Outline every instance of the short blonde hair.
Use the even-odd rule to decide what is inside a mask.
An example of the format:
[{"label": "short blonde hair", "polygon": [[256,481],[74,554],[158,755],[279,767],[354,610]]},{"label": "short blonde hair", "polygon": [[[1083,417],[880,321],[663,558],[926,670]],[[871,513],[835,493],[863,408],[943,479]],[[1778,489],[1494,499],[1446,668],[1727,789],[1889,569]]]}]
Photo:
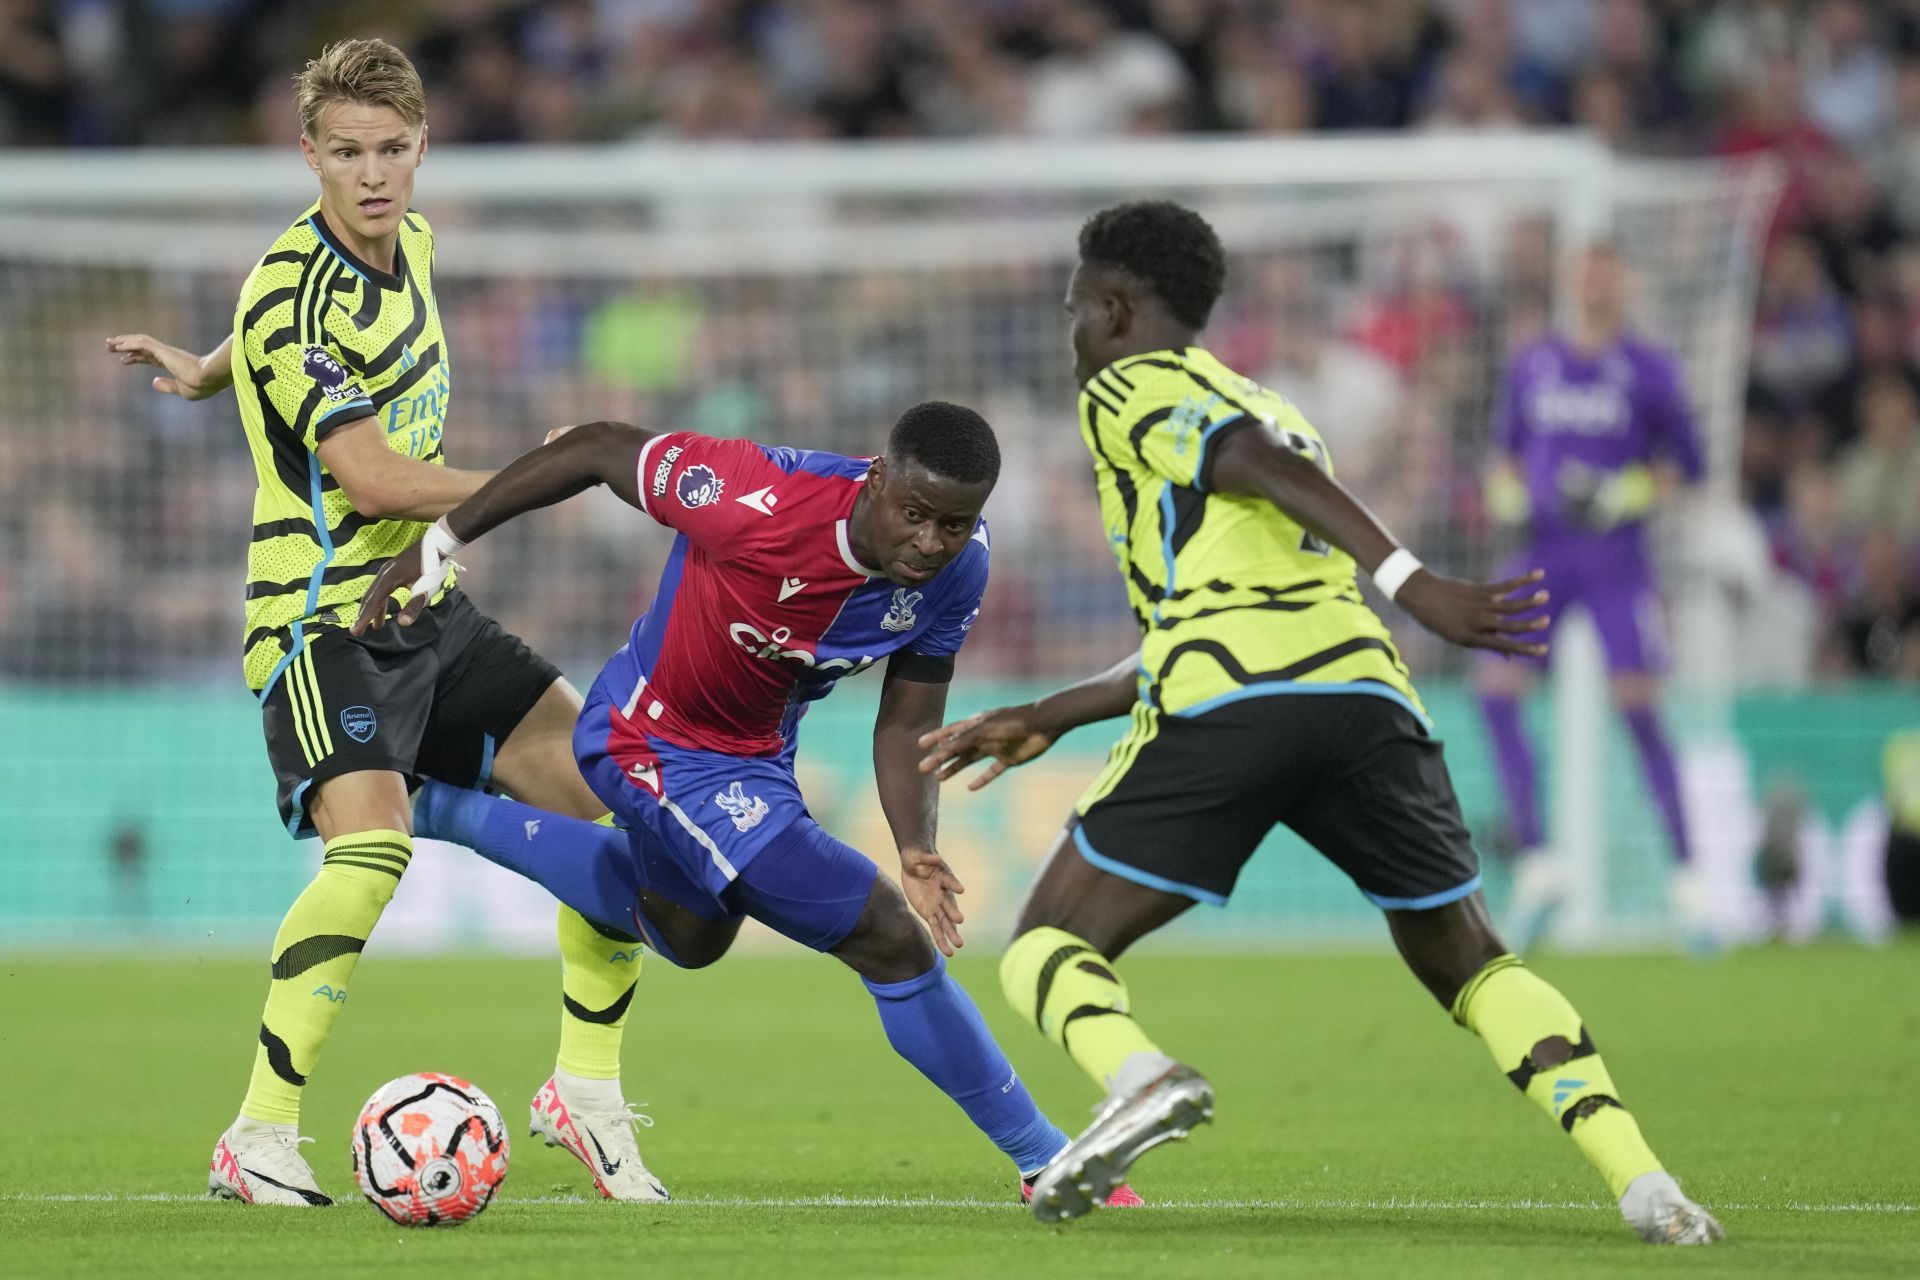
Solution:
[{"label": "short blonde hair", "polygon": [[321,111],[328,105],[342,102],[388,107],[399,113],[411,128],[419,128],[425,120],[425,94],[418,71],[404,53],[384,39],[343,40],[327,47],[295,77],[298,106],[303,133],[316,140]]}]

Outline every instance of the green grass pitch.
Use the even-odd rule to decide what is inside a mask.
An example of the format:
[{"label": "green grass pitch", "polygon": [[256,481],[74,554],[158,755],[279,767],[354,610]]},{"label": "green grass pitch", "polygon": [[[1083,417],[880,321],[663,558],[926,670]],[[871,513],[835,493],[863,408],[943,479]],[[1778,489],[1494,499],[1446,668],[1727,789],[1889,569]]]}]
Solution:
[{"label": "green grass pitch", "polygon": [[[678,1199],[667,1207],[602,1204],[572,1159],[522,1138],[525,1101],[549,1071],[557,1018],[557,968],[544,960],[367,958],[307,1100],[311,1160],[340,1205],[318,1212],[270,1211],[202,1201],[207,1155],[243,1088],[264,965],[231,959],[0,960],[0,1276],[617,1275],[647,1277],[1122,1277],[1783,1276],[1920,1275],[1920,945],[1874,951],[1842,946],[1744,952],[1710,964],[1673,956],[1544,958],[1536,965],[1580,1006],[1650,1139],[1692,1194],[1719,1213],[1732,1238],[1711,1250],[1653,1250],[1634,1241],[1577,1152],[1387,956],[1136,957],[1126,965],[1141,1017],[1166,1046],[1208,1070],[1220,1094],[1216,1123],[1142,1163],[1134,1182],[1153,1207],[1044,1229],[1015,1206],[1011,1172],[955,1109],[890,1052],[860,984],[831,960],[743,956],[691,975],[650,959],[627,1027],[627,1093],[658,1117],[642,1148]],[[515,1129],[512,1169],[499,1203],[461,1229],[405,1232],[354,1197],[345,1141],[358,1104],[386,1078],[422,1068],[462,1073],[490,1091]],[[1093,1091],[1064,1058],[1004,1011],[986,954],[957,966],[1044,1107],[1070,1130],[1084,1121]]]}]

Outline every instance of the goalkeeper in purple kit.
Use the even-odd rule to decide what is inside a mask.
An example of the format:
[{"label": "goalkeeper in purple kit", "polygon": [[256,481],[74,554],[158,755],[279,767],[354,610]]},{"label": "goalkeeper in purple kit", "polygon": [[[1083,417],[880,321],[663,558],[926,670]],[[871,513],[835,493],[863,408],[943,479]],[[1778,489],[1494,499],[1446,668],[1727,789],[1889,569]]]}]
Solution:
[{"label": "goalkeeper in purple kit", "polygon": [[[1626,331],[1622,264],[1610,245],[1586,248],[1575,264],[1576,315],[1571,333],[1547,335],[1520,350],[1509,365],[1497,407],[1493,438],[1500,455],[1489,478],[1489,505],[1498,520],[1526,525],[1527,540],[1513,564],[1543,567],[1556,618],[1569,607],[1585,608],[1598,630],[1609,673],[1612,700],[1630,729],[1677,865],[1671,891],[1676,915],[1690,930],[1700,913],[1675,757],[1655,707],[1659,678],[1668,663],[1661,606],[1646,539],[1645,521],[1660,494],[1701,480],[1704,459],[1680,370],[1672,352]],[[1520,855],[1505,933],[1517,950],[1528,948],[1549,923],[1567,888],[1542,822],[1534,754],[1522,726],[1520,704],[1546,659],[1487,658],[1476,681]]]}]

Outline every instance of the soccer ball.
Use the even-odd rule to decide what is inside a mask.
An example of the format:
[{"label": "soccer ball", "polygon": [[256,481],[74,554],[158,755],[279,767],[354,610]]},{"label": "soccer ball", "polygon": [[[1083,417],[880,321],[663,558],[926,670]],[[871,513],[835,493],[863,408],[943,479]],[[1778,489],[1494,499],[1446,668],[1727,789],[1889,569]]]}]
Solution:
[{"label": "soccer ball", "polygon": [[492,1100],[473,1084],[453,1075],[430,1072],[396,1078],[375,1092],[358,1115],[351,1141],[355,1176],[366,1199],[395,1223],[408,1226],[453,1225],[474,1217],[489,1204],[508,1171],[509,1143],[502,1117]]}]

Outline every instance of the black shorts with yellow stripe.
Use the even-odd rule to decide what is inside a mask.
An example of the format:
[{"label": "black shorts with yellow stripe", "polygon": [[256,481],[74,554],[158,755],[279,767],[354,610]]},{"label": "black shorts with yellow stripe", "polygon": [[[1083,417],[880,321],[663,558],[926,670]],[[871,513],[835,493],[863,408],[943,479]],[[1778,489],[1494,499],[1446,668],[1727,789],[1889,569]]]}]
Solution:
[{"label": "black shorts with yellow stripe", "polygon": [[334,776],[366,770],[399,772],[412,781],[423,776],[468,788],[487,785],[494,753],[561,673],[477,608],[455,588],[410,628],[392,624],[359,638],[334,628],[312,635],[262,698],[265,738],[276,779],[280,816],[296,839],[315,834],[306,809],[313,789]]},{"label": "black shorts with yellow stripe", "polygon": [[1224,905],[1244,864],[1275,825],[1287,825],[1349,876],[1367,899],[1385,909],[1428,909],[1466,897],[1480,887],[1479,866],[1442,755],[1423,718],[1397,697],[1348,692],[1322,692],[1304,684],[1294,691],[1243,697],[1185,716],[1136,706],[1134,724],[1082,801],[1070,835],[1085,860],[1113,875],[1214,905]]}]

